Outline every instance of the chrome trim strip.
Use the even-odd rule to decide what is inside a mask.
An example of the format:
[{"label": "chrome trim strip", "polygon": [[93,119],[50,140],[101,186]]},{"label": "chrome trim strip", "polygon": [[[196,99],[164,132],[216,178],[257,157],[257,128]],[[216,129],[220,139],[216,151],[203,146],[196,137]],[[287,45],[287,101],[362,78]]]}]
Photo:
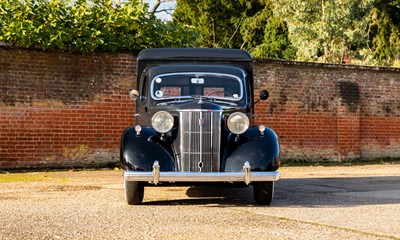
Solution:
[{"label": "chrome trim strip", "polygon": [[[160,172],[159,182],[245,182],[245,176],[243,172]],[[153,183],[154,179],[152,172],[128,171],[124,171],[124,179],[127,181],[142,181],[146,182]],[[250,175],[251,182],[276,181],[280,180],[280,173],[277,171],[270,172],[251,172]]]},{"label": "chrome trim strip", "polygon": [[[189,133],[189,146],[188,148],[189,150],[192,149],[191,143],[191,139],[193,139],[192,136],[192,114],[190,114],[189,117],[189,127],[188,125]],[[191,154],[189,154],[189,169],[191,169]],[[183,116],[180,120],[181,121],[183,122],[184,120]],[[182,142],[181,145],[183,145]],[[183,160],[184,159],[180,160],[183,161]],[[183,153],[182,151],[181,154]],[[181,127],[182,129],[182,126]]]},{"label": "chrome trim strip", "polygon": [[[251,167],[248,161],[247,160],[244,164],[243,168],[244,176],[244,180],[247,185],[251,182]],[[157,160],[156,162],[158,163]]]},{"label": "chrome trim strip", "polygon": [[158,161],[155,161],[153,165],[153,182],[156,186],[159,182],[160,176],[160,166]]},{"label": "chrome trim strip", "polygon": [[251,167],[248,161],[245,162],[243,168],[243,172],[160,172],[160,166],[157,160],[153,165],[153,172],[133,171],[124,171],[124,180],[129,181],[143,181],[155,184],[156,185],[160,182],[244,182],[248,185],[250,182],[271,181],[276,181],[280,179],[280,174],[278,171],[264,172],[251,172]]},{"label": "chrome trim strip", "polygon": [[175,147],[180,150],[177,155],[177,164],[179,172],[220,172],[220,166],[219,162],[221,145],[220,147],[221,128],[220,124],[223,111],[219,110],[196,110],[179,111],[179,133],[178,137],[180,145]]},{"label": "chrome trim strip", "polygon": [[[211,129],[210,146],[209,145],[210,153],[210,163],[211,169],[213,169],[214,157],[213,141],[214,139],[213,135],[214,133],[214,112],[209,113],[211,114]],[[220,136],[219,132],[218,135],[219,136]],[[219,168],[218,169],[219,171]]]},{"label": "chrome trim strip", "polygon": [[168,76],[185,75],[191,75],[199,77],[200,76],[210,76],[226,77],[230,77],[234,79],[239,83],[240,87],[240,98],[233,98],[217,97],[213,97],[216,99],[232,101],[236,102],[240,101],[245,97],[244,95],[245,91],[244,86],[245,84],[246,74],[242,69],[238,69],[242,72],[242,79],[236,75],[224,73],[206,72],[186,72],[168,73],[156,75],[151,81],[150,86],[150,90],[152,99],[157,100],[164,100],[182,98],[186,99],[188,98],[192,98],[193,96],[189,96],[167,97],[158,97],[154,96],[154,83],[157,78]]},{"label": "chrome trim strip", "polygon": [[199,129],[200,133],[199,146],[199,153],[200,151],[199,158],[199,162],[198,164],[199,172],[202,172],[203,162],[203,124],[204,126],[203,112],[200,112],[199,121]]},{"label": "chrome trim strip", "polygon": [[223,110],[219,110],[203,109],[180,109],[179,112],[223,112]]}]

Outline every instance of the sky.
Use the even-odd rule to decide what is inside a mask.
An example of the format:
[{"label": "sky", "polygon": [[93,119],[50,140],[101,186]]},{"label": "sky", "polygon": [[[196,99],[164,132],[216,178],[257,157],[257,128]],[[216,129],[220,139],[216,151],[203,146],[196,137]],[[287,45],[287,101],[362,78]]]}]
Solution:
[{"label": "sky", "polygon": [[[168,2],[162,2],[159,8],[159,10],[168,9],[174,8],[176,4],[176,2],[174,1],[170,1]],[[167,21],[172,19],[171,15],[166,12],[163,11],[156,14],[157,17],[164,21]],[[156,1],[154,0],[146,0],[143,2],[148,2],[149,4],[149,9],[152,9]]]}]

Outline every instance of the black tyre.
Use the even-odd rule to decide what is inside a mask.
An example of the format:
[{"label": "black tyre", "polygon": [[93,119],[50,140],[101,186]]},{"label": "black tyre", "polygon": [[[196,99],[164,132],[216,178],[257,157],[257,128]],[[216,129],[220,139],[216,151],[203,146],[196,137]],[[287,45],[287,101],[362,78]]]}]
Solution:
[{"label": "black tyre", "polygon": [[144,184],[140,182],[126,181],[126,179],[124,183],[125,195],[128,205],[137,205],[142,203],[144,195]]},{"label": "black tyre", "polygon": [[253,184],[254,198],[255,202],[259,205],[270,205],[273,198],[274,192],[274,182],[256,182],[254,183]]}]

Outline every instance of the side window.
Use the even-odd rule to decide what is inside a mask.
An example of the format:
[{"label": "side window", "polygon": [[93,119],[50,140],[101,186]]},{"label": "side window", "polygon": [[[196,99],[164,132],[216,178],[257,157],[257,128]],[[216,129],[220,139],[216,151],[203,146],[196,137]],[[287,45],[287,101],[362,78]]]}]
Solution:
[{"label": "side window", "polygon": [[140,101],[145,101],[146,97],[147,86],[147,82],[148,78],[145,76],[139,81],[141,81],[140,92]]}]

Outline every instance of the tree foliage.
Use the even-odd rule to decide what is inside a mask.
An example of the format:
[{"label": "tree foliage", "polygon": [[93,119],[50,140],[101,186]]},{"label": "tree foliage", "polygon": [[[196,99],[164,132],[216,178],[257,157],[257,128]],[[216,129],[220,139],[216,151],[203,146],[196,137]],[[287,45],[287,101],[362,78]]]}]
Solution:
[{"label": "tree foliage", "polygon": [[384,2],[377,1],[367,16],[367,19],[369,23],[369,30],[371,41],[372,42],[370,47],[373,54],[373,60],[379,65],[389,65],[400,66],[400,0],[396,0],[394,1],[382,1]]},{"label": "tree foliage", "polygon": [[[287,31],[286,24],[282,21],[274,16],[272,9],[272,1],[268,0],[238,0],[234,1],[228,0],[177,0],[177,7],[174,13],[173,18],[176,22],[193,26],[198,35],[197,45],[203,47],[243,48],[251,52],[254,56],[269,57],[286,58],[290,59],[294,57],[295,51],[287,37]],[[272,32],[271,28],[276,27]],[[272,41],[272,45],[268,44]]]},{"label": "tree foliage", "polygon": [[111,51],[138,50],[151,47],[208,47],[241,48],[249,51],[253,56],[295,60],[393,66],[400,66],[400,0],[307,0],[176,0],[176,8],[173,14],[173,21],[163,22],[154,15],[161,3],[174,0],[157,0],[155,6],[151,9],[140,0],[45,0],[0,0],[0,42],[15,46],[38,47],[45,49],[64,49],[85,54],[95,51]]},{"label": "tree foliage", "polygon": [[187,24],[193,27],[198,35],[197,45],[204,47],[230,47],[246,49],[255,56],[333,63],[345,63],[375,65],[400,66],[400,0],[390,0],[386,1],[374,0],[312,0],[308,1],[298,0],[233,0],[177,0],[177,6],[173,18],[177,22]]},{"label": "tree foliage", "polygon": [[265,57],[283,59],[294,59],[297,51],[288,38],[288,29],[285,22],[274,14],[273,9],[273,1],[265,0],[260,3],[262,3],[262,8],[252,16],[246,18],[243,22],[241,29],[242,37],[245,44],[243,44],[244,48],[250,51],[253,56],[260,57]]},{"label": "tree foliage", "polygon": [[241,44],[240,42],[240,38],[235,37],[236,28],[240,25],[242,16],[246,11],[246,4],[240,1],[220,0],[177,0],[177,7],[174,12],[174,21],[194,26],[198,35],[197,44],[202,47],[223,47],[227,48],[232,47],[236,47]]},{"label": "tree foliage", "polygon": [[192,28],[170,23],[164,23],[152,15],[148,14],[145,6],[136,0],[126,1],[122,3],[111,0],[93,0],[89,1],[83,0],[70,1],[66,0],[0,0],[0,41],[13,45],[31,47],[40,47],[44,49],[65,49],[86,54],[96,50],[107,51],[138,50],[149,47],[166,47],[193,46],[196,36]]},{"label": "tree foliage", "polygon": [[398,0],[390,1],[368,0],[314,0],[310,1],[294,0],[280,0],[275,3],[275,12],[279,16],[287,23],[289,30],[289,37],[294,46],[298,49],[297,54],[297,59],[309,61],[320,61],[332,63],[353,63],[383,65],[393,65],[398,57],[399,48],[400,44],[399,39],[399,21],[398,17],[400,5]]}]

